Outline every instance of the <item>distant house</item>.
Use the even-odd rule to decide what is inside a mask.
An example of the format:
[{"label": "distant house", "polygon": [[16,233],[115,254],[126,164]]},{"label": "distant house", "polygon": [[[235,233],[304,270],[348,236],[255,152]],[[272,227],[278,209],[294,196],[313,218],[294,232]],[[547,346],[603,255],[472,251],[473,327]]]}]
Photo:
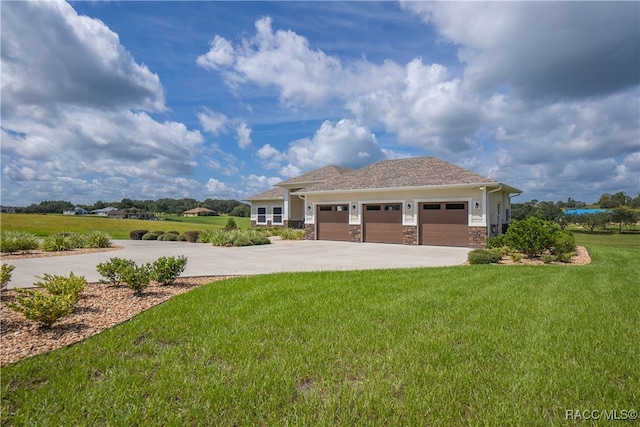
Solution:
[{"label": "distant house", "polygon": [[130,209],[116,210],[111,210],[108,214],[108,218],[113,219],[134,219],[151,220],[156,218],[153,212],[140,210],[135,208]]},{"label": "distant house", "polygon": [[189,210],[183,212],[183,215],[188,217],[207,216],[218,216],[218,212],[214,210],[211,210],[203,207],[200,207]]},{"label": "distant house", "polygon": [[100,216],[108,216],[109,212],[117,210],[117,208],[113,207],[105,207],[105,208],[93,210],[88,213],[90,214]]},{"label": "distant house", "polygon": [[0,212],[5,213],[16,213],[16,209],[15,207],[5,206],[0,206]]},{"label": "distant house", "polygon": [[77,207],[74,208],[70,210],[67,210],[63,211],[63,215],[85,215],[88,213],[85,209]]}]

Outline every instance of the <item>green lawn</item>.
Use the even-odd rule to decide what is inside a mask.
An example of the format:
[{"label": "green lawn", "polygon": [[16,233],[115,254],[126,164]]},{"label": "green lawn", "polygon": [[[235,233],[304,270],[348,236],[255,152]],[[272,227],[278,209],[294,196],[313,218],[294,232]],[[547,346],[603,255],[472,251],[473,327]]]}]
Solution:
[{"label": "green lawn", "polygon": [[352,425],[528,425],[577,425],[565,419],[565,410],[640,410],[640,279],[639,274],[640,248],[607,238],[600,246],[595,238],[588,246],[594,262],[586,266],[463,266],[447,268],[264,275],[213,283],[175,298],[82,343],[2,368],[2,425]]},{"label": "green lawn", "polygon": [[[203,217],[180,217],[176,215],[168,215],[164,221],[110,219],[96,216],[76,216],[49,214],[45,215],[31,214],[1,214],[0,219],[0,228],[4,231],[12,230],[29,232],[41,237],[58,232],[79,232],[102,231],[107,233],[114,239],[128,239],[130,231],[138,229],[146,229],[150,231],[169,231],[173,230],[183,232],[193,230],[224,228],[229,217],[225,216]],[[233,217],[238,228],[248,228],[250,224],[250,218]]]}]

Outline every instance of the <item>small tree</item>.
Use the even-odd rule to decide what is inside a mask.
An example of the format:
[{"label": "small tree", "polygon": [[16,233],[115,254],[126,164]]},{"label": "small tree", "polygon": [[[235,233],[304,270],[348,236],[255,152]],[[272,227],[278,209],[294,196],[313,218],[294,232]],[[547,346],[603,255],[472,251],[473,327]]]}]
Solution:
[{"label": "small tree", "polygon": [[229,217],[226,224],[225,229],[226,230],[228,231],[237,229],[237,225],[235,220],[233,217]]},{"label": "small tree", "polygon": [[596,227],[605,228],[611,219],[611,214],[607,212],[598,212],[594,213],[585,213],[578,216],[579,224],[588,230],[589,233],[593,233]]}]

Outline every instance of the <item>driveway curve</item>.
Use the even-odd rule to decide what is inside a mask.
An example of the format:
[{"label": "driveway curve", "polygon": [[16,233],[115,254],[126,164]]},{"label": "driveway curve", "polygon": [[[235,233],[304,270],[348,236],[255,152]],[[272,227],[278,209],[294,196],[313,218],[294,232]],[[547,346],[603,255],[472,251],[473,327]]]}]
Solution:
[{"label": "driveway curve", "polygon": [[88,282],[97,282],[100,278],[95,266],[114,257],[131,259],[140,264],[153,261],[162,256],[187,256],[188,262],[183,276],[249,275],[285,272],[382,269],[447,266],[458,265],[465,262],[470,249],[453,247],[415,246],[327,241],[291,241],[272,238],[272,245],[226,248],[203,244],[181,242],[114,240],[112,244],[125,247],[120,250],[97,253],[5,261],[15,266],[9,287],[28,287],[38,280],[36,276],[47,274],[67,275],[71,272],[84,276]]}]

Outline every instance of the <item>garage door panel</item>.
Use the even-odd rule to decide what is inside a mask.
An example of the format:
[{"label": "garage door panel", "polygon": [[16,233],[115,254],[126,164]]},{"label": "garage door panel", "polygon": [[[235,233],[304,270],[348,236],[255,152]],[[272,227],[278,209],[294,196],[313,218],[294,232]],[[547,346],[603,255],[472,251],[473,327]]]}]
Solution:
[{"label": "garage door panel", "polygon": [[469,243],[468,218],[468,206],[467,202],[437,202],[435,203],[424,203],[420,205],[421,207],[419,216],[420,226],[420,244],[426,245],[447,246],[455,246],[468,247]]},{"label": "garage door panel", "polygon": [[401,205],[396,203],[368,205],[364,206],[364,241],[375,243],[395,243],[402,244],[403,242]]},{"label": "garage door panel", "polygon": [[334,205],[330,206],[318,206],[316,230],[318,240],[328,240],[349,241],[348,208],[343,205]]}]

